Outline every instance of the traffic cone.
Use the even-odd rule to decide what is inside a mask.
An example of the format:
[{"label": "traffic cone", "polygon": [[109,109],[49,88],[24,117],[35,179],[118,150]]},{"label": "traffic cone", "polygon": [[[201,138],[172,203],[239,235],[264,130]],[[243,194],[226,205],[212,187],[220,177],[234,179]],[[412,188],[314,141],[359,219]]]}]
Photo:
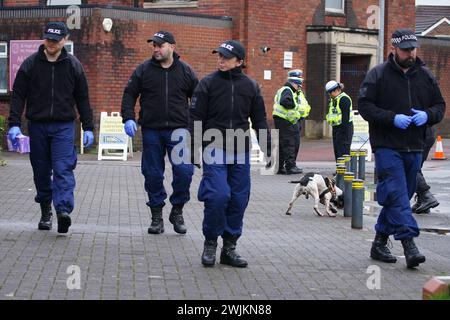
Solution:
[{"label": "traffic cone", "polygon": [[432,160],[447,160],[447,159],[444,154],[443,149],[442,140],[441,136],[438,135],[437,137],[436,150],[435,148],[434,158],[433,156]]}]

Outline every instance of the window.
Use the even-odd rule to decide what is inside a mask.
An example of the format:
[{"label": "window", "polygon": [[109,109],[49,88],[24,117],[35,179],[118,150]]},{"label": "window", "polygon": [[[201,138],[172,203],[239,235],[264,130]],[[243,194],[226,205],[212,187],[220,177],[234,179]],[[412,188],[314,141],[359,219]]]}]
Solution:
[{"label": "window", "polygon": [[0,94],[3,93],[7,93],[7,66],[8,56],[7,43],[1,42],[0,43]]},{"label": "window", "polygon": [[69,54],[73,55],[73,42],[71,41],[66,41],[66,42],[64,46],[64,47]]},{"label": "window", "polygon": [[325,3],[325,10],[326,12],[339,13],[345,13],[344,9],[345,1],[346,0],[326,0]]},{"label": "window", "polygon": [[185,7],[183,8],[190,7],[197,7],[197,0],[144,0],[143,8],[176,8]]},{"label": "window", "polygon": [[81,0],[47,0],[47,4],[48,6],[55,5],[81,5]]}]

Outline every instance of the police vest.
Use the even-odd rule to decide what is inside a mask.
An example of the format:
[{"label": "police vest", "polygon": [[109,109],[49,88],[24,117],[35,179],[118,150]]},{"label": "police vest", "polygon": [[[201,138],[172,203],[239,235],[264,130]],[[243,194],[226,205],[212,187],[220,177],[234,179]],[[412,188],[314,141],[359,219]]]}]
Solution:
[{"label": "police vest", "polygon": [[297,93],[298,106],[298,110],[300,117],[300,118],[304,118],[308,117],[310,112],[311,108],[302,90],[299,90]]},{"label": "police vest", "polygon": [[347,97],[350,99],[349,122],[352,122],[353,120],[352,105],[352,101],[350,97],[345,93],[343,92],[336,97],[337,98],[332,98],[330,99],[328,115],[327,113],[326,117],[326,121],[332,126],[337,126],[341,124],[342,122],[342,112],[340,106],[340,101],[342,97]]},{"label": "police vest", "polygon": [[[290,87],[286,86],[284,86],[278,90],[274,98],[273,115],[273,116],[277,116],[290,122],[295,125],[300,118],[300,115],[298,109],[298,107],[299,109],[297,96]],[[292,94],[294,102],[294,106],[295,105],[293,109],[287,109],[283,107],[280,103],[280,100],[282,92],[287,89],[290,90]]]}]

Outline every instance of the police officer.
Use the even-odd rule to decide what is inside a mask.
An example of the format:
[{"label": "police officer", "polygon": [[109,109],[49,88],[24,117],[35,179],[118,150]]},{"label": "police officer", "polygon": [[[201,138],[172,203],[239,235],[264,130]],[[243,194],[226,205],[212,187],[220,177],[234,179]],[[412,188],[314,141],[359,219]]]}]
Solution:
[{"label": "police officer", "polygon": [[300,142],[299,139],[299,127],[298,122],[300,118],[299,102],[297,93],[303,81],[300,75],[302,74],[301,70],[292,70],[288,72],[287,82],[277,92],[274,98],[273,113],[272,112],[275,128],[279,130],[279,168],[277,174],[298,174],[304,171],[296,166],[296,159]]},{"label": "police officer", "polygon": [[52,226],[52,211],[51,206],[52,200],[57,214],[58,228],[58,233],[67,233],[71,223],[70,215],[74,207],[74,196],[75,180],[73,172],[76,166],[77,158],[74,142],[75,136],[75,122],[76,117],[75,104],[79,114],[84,132],[83,140],[85,147],[91,146],[94,140],[93,131],[93,114],[89,100],[87,80],[81,63],[64,49],[64,45],[68,37],[68,30],[63,22],[51,22],[46,25],[43,37],[44,41],[37,51],[23,62],[14,81],[9,119],[9,127],[8,138],[16,144],[16,137],[21,134],[21,118],[25,105],[30,139],[30,161],[33,169],[34,181],[37,191],[35,201],[39,203],[41,208],[41,218],[38,226],[38,230],[50,230]]},{"label": "police officer", "polygon": [[326,120],[332,127],[333,147],[336,160],[343,155],[350,154],[350,151],[353,134],[353,124],[352,99],[346,93],[342,91],[344,89],[344,85],[333,80],[326,84],[325,88],[330,97],[328,112],[326,116]]},{"label": "police officer", "polygon": [[416,188],[417,174],[421,166],[426,127],[431,126],[441,121],[445,112],[445,104],[435,78],[417,56],[417,38],[412,30],[400,29],[394,32],[391,39],[392,47],[387,61],[370,70],[360,88],[358,105],[361,116],[369,122],[370,142],[374,150],[378,178],[377,191],[377,201],[383,206],[375,226],[376,235],[372,245],[370,256],[376,260],[392,263],[396,262],[396,257],[391,254],[387,246],[388,237],[392,235],[402,243],[408,268],[414,268],[425,261],[425,256],[420,253],[413,239],[419,235],[419,228],[413,216],[409,202]]},{"label": "police officer", "polygon": [[[412,212],[418,214],[426,214],[430,213],[430,209],[438,206],[439,204],[438,200],[434,197],[430,190],[430,187],[427,183],[423,175],[422,170],[419,170],[417,177],[416,200],[415,204],[412,207]],[[426,130],[425,145],[422,155],[422,162],[421,169],[424,162],[428,157],[429,152],[431,148],[435,142],[435,136],[433,128],[431,126],[427,126]]]},{"label": "police officer", "polygon": [[163,184],[165,167],[164,157],[167,154],[172,165],[173,181],[172,180],[173,193],[169,199],[172,205],[169,220],[174,226],[175,232],[182,234],[187,233],[182,212],[184,205],[190,198],[189,188],[192,180],[193,170],[192,164],[173,159],[172,151],[177,144],[186,140],[189,115],[189,100],[198,82],[196,75],[188,64],[180,60],[180,56],[175,51],[175,39],[172,33],[163,30],[157,32],[146,42],[153,42],[153,57],[139,65],[133,73],[124,91],[122,102],[122,114],[125,130],[130,137],[134,137],[137,130],[134,110],[137,99],[140,95],[140,102],[139,123],[142,128],[143,148],[141,170],[145,180],[145,189],[148,194],[149,200],[146,204],[151,208],[152,221],[147,233],[154,234],[164,233],[164,225],[162,213],[167,195]]},{"label": "police officer", "polygon": [[[203,146],[203,175],[198,192],[198,200],[204,202],[203,232],[205,239],[201,261],[204,266],[214,266],[216,258],[217,239],[220,235],[224,239],[220,257],[220,263],[236,267],[247,267],[247,262],[236,251],[237,240],[242,234],[243,219],[250,195],[250,159],[249,118],[260,140],[259,129],[267,129],[265,108],[258,84],[242,72],[245,55],[245,48],[239,41],[230,40],[222,43],[213,53],[218,53],[218,70],[208,75],[201,80],[194,93],[191,108],[191,131],[197,123],[201,123],[205,139]],[[234,135],[240,131],[247,132],[245,139],[235,139]],[[207,144],[206,137],[214,133],[220,133],[211,143]],[[261,145],[263,152],[270,157],[270,147]]]}]

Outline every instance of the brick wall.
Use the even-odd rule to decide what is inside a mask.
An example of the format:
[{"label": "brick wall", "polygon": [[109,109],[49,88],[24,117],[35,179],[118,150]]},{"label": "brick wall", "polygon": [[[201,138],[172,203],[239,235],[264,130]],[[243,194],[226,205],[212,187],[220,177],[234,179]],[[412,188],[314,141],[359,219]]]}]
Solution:
[{"label": "brick wall", "polygon": [[[159,28],[167,28],[176,34],[178,45],[178,50],[187,61],[191,63],[201,77],[215,69],[215,57],[209,52],[223,40],[230,38],[240,39],[247,48],[247,73],[258,81],[261,86],[268,114],[271,114],[274,93],[285,81],[287,69],[283,68],[283,51],[290,51],[294,53],[293,68],[303,68],[306,80],[305,89],[308,94],[309,79],[316,76],[310,74],[311,70],[321,70],[319,64],[328,62],[314,62],[314,54],[307,52],[306,37],[306,25],[332,25],[356,28],[367,28],[367,20],[372,13],[366,11],[370,5],[378,5],[378,0],[346,0],[345,16],[325,14],[325,0],[287,0],[283,1],[263,0],[198,0],[198,8],[188,8],[174,10],[212,15],[229,16],[233,17],[233,28],[224,30],[216,28],[168,25],[146,22],[115,21],[113,32],[106,35],[101,29],[100,22],[90,18],[91,29],[83,31],[83,35],[74,34],[72,38],[76,37],[75,54],[80,57],[89,72],[92,98],[98,108],[119,105],[121,93],[127,78],[138,62],[150,55],[148,44],[142,36],[142,42],[136,41],[136,35],[150,35]],[[386,2],[386,10],[387,20],[385,53],[389,52],[390,36],[394,29],[401,27],[413,28],[415,17],[414,0],[398,0]],[[90,4],[127,4],[132,7],[135,1],[111,1],[103,0],[93,1],[89,0],[84,2]],[[263,80],[264,70],[272,70],[272,80]],[[331,72],[336,66],[328,65],[321,74],[321,78],[329,76],[323,72]],[[22,38],[27,38],[29,28],[27,24],[21,34]],[[267,46],[272,49],[265,54],[260,50],[260,46]],[[307,97],[322,104],[323,97]],[[102,70],[103,74],[95,74],[96,69]],[[144,1],[140,0],[138,5],[142,7]],[[16,21],[15,26],[19,27],[20,23]],[[6,0],[10,3],[18,1]]]},{"label": "brick wall", "polygon": [[15,6],[37,6],[40,4],[40,0],[24,0],[20,1],[14,0],[4,0],[3,2],[4,6],[8,7]]},{"label": "brick wall", "polygon": [[[346,0],[346,16],[325,14],[325,0],[312,0],[300,1],[296,0],[274,1],[269,0],[249,1],[237,0],[233,1],[219,0],[198,0],[198,8],[181,9],[185,11],[200,13],[229,15],[233,18],[234,26],[233,36],[242,40],[247,49],[247,68],[246,72],[260,84],[266,105],[266,109],[269,116],[269,122],[273,122],[271,116],[274,93],[285,83],[287,70],[283,66],[284,51],[292,51],[294,55],[293,60],[293,67],[303,69],[306,79],[305,88],[308,93],[308,72],[306,68],[307,64],[306,26],[320,24],[363,28],[367,28],[367,6],[378,3],[377,0],[364,1],[360,0]],[[272,80],[264,80],[264,70],[272,70]],[[263,53],[260,49],[263,45],[272,48],[268,53]]]},{"label": "brick wall", "polygon": [[[189,63],[200,78],[216,69],[216,59],[211,53],[211,48],[215,48],[220,41],[231,37],[231,29],[190,24],[180,25],[155,21],[115,19],[113,28],[110,33],[103,32],[99,10],[95,10],[94,16],[83,18],[81,22],[82,29],[70,31],[70,38],[74,43],[74,53],[84,66],[88,78],[90,98],[94,111],[96,127],[99,125],[100,111],[119,111],[124,88],[131,74],[137,66],[152,55],[152,46],[145,41],[155,32],[161,29],[171,30],[177,41],[177,51],[181,56],[183,60]],[[27,20],[18,20],[0,21],[0,31],[9,36],[5,40],[14,39],[40,39],[42,27],[49,20],[39,19],[31,19]],[[9,111],[9,102],[2,100],[0,104],[0,114],[7,115]],[[137,139],[136,146],[141,145]]]},{"label": "brick wall", "polygon": [[[98,4],[105,5],[122,6],[126,6],[133,7],[135,1],[133,0],[81,0],[82,5],[83,4]],[[4,6],[10,7],[13,6],[31,6],[46,5],[47,1],[48,0],[19,0],[21,1],[13,0],[4,0]],[[139,7],[143,8],[142,7],[143,0],[139,0]]]},{"label": "brick wall", "polygon": [[426,36],[432,36],[443,35],[450,36],[450,24],[444,22],[427,34]]},{"label": "brick wall", "polygon": [[385,58],[389,54],[391,45],[390,39],[393,32],[397,29],[401,28],[405,28],[413,30],[415,29],[415,1],[407,0],[402,0],[398,1],[385,1],[386,10],[385,13],[386,18],[385,35],[385,48],[384,46]]},{"label": "brick wall", "polygon": [[418,56],[425,62],[427,67],[433,72],[440,86],[441,92],[447,105],[445,119],[440,124],[436,125],[437,133],[448,138],[450,137],[450,74],[448,70],[450,63],[450,39],[441,39],[422,37],[419,40],[421,46],[418,50]]},{"label": "brick wall", "polygon": [[[197,74],[201,77],[215,69],[215,59],[209,51],[222,39],[230,36],[231,30],[224,30],[210,29],[203,27],[198,27],[182,25],[173,25],[160,23],[139,21],[139,23],[122,20],[115,21],[114,32],[110,33],[99,32],[101,27],[99,23],[92,26],[100,35],[96,42],[100,44],[95,46],[94,42],[82,47],[83,52],[79,52],[84,58],[84,65],[96,67],[94,70],[89,70],[93,78],[90,82],[92,101],[98,111],[119,111],[123,90],[131,74],[138,64],[152,56],[152,46],[145,41],[156,31],[163,29],[170,30],[175,36],[177,43],[177,52],[181,55],[182,59],[192,65]],[[84,39],[80,39],[79,43],[85,43]]]}]

